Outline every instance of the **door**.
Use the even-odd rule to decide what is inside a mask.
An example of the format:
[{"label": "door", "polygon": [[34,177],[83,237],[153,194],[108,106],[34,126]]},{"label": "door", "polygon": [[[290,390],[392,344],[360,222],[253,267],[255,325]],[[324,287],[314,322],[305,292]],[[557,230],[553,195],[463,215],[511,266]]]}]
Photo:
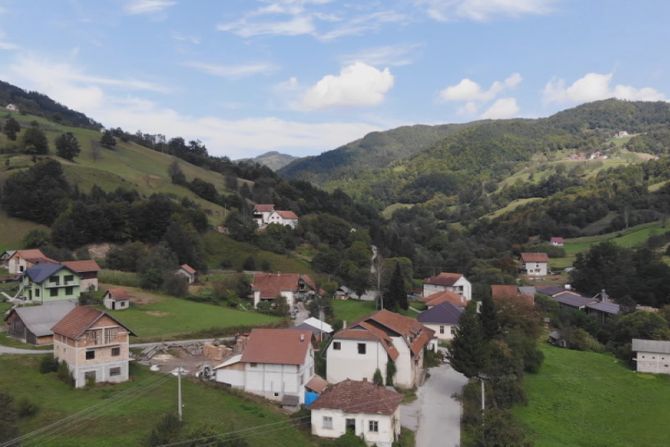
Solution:
[{"label": "door", "polygon": [[351,433],[355,434],[356,432],[356,420],[352,418],[347,418],[345,423],[346,431],[347,433]]}]

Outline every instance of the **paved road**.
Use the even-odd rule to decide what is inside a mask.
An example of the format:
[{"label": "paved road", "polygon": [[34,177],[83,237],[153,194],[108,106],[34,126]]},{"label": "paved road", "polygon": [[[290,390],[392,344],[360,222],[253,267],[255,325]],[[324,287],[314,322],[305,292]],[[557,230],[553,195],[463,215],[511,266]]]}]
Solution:
[{"label": "paved road", "polygon": [[6,354],[17,355],[22,355],[47,354],[53,352],[50,350],[41,350],[21,349],[4,346],[0,344],[0,355]]},{"label": "paved road", "polygon": [[416,400],[409,404],[401,406],[401,425],[416,431],[416,447],[430,447],[434,446],[449,447],[458,447],[460,443],[460,421],[462,410],[460,402],[454,399],[452,395],[461,393],[463,386],[467,383],[467,379],[448,365],[444,365],[430,369],[430,376],[423,386],[419,388]]},{"label": "paved road", "polygon": [[[215,339],[192,339],[190,340],[186,340],[164,341],[143,343],[131,344],[129,348],[138,348],[142,349],[153,346],[160,345],[170,345],[168,346],[201,342],[211,342]],[[52,353],[52,350],[44,350],[22,349],[14,348],[0,345],[0,355],[4,354],[19,355],[42,354]]]}]

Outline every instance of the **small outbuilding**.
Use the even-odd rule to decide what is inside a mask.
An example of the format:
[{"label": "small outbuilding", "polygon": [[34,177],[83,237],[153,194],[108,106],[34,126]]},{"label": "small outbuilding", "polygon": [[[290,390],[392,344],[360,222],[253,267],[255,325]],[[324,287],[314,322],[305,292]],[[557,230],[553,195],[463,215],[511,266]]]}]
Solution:
[{"label": "small outbuilding", "polygon": [[121,310],[128,309],[130,305],[130,298],[131,298],[126,289],[120,288],[113,288],[107,290],[103,298],[103,303],[106,308],[112,310]]},{"label": "small outbuilding", "polygon": [[638,372],[665,374],[670,374],[670,341],[665,341],[641,339],[632,339],[632,351],[637,354],[634,360],[636,363]]},{"label": "small outbuilding", "polygon": [[75,301],[59,301],[32,306],[16,307],[10,310],[4,318],[6,329],[8,335],[23,342],[35,345],[49,345],[53,343],[53,331],[50,329],[76,307]]},{"label": "small outbuilding", "polygon": [[197,278],[197,272],[194,268],[187,264],[182,264],[175,273],[182,276],[186,278],[188,282],[188,284],[192,284],[196,282]]}]

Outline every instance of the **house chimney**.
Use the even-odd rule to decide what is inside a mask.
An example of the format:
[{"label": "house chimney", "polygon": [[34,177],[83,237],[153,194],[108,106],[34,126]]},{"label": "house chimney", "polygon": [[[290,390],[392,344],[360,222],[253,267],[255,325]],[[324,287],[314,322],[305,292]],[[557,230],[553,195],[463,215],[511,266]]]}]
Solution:
[{"label": "house chimney", "polygon": [[569,284],[565,284],[564,287],[565,290],[571,290],[571,285]]},{"label": "house chimney", "polygon": [[300,342],[304,342],[305,338],[304,334],[302,332],[300,335]]},{"label": "house chimney", "polygon": [[342,325],[342,329],[346,329],[347,327],[347,321],[345,320],[343,320]]},{"label": "house chimney", "polygon": [[608,297],[609,298],[607,293],[605,289],[602,289],[601,292],[601,300],[603,303],[607,303],[609,301]]}]

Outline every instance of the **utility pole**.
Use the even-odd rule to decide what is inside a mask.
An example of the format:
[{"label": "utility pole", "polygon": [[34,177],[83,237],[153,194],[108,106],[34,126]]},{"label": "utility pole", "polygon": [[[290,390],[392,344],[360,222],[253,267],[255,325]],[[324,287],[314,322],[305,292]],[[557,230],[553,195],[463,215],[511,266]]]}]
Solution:
[{"label": "utility pole", "polygon": [[178,368],[178,417],[180,422],[182,422],[183,415],[182,412],[182,391],[181,380],[182,368],[180,365]]}]

